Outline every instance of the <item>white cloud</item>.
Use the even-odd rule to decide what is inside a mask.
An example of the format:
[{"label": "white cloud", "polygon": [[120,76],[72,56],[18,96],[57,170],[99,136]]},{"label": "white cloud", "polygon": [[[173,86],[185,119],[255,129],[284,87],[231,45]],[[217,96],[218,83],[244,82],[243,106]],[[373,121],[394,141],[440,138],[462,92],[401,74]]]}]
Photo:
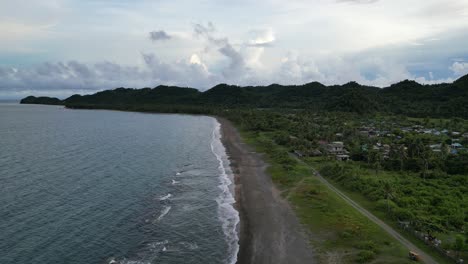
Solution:
[{"label": "white cloud", "polygon": [[274,32],[272,28],[267,28],[269,29],[254,30],[250,31],[250,40],[249,40],[247,45],[261,47],[268,46],[270,45],[276,40]]},{"label": "white cloud", "polygon": [[463,75],[468,74],[468,64],[467,62],[463,62],[455,61],[450,68],[451,72],[452,70],[454,74],[459,76]]},{"label": "white cloud", "polygon": [[[140,0],[136,1],[52,0],[48,1],[30,0],[0,1],[0,65],[4,66],[0,86],[0,90],[8,91],[34,88],[38,90],[55,89],[97,90],[123,86],[141,87],[162,84],[184,85],[205,89],[219,82],[248,85],[278,82],[291,84],[318,81],[328,84],[345,83],[351,81],[382,86],[408,78],[428,82],[448,81],[454,76],[466,73],[467,48],[468,2],[464,0],[400,0],[384,1],[362,0],[305,0],[219,1],[209,0],[201,2]],[[233,17],[226,13],[228,9],[240,16]],[[446,62],[451,58],[459,58],[455,61]],[[66,61],[66,63],[45,63],[49,62]],[[207,19],[216,22],[201,23]],[[11,67],[18,69],[12,74]],[[39,61],[45,64],[34,65]]]}]

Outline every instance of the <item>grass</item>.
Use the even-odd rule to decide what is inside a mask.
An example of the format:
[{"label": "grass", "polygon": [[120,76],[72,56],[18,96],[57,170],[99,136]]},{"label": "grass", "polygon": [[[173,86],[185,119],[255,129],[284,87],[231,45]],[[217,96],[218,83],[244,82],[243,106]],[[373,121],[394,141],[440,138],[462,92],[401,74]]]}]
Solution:
[{"label": "grass", "polygon": [[[438,262],[442,264],[449,264],[453,262],[445,257],[436,252],[430,247],[409,233],[402,231],[396,223],[396,222],[389,219],[385,213],[377,209],[375,202],[370,201],[360,193],[350,191],[331,179],[327,180],[332,184],[338,189],[356,202],[390,226],[396,230],[400,231],[400,234],[408,240],[434,258]],[[313,167],[319,169],[331,162],[323,158],[310,158],[312,159],[307,159],[307,163]],[[379,178],[394,177],[391,172],[383,171],[379,173]]]},{"label": "grass", "polygon": [[[255,147],[258,152],[266,154],[266,158],[270,165],[268,171],[275,183],[282,192],[283,196],[289,200],[302,223],[310,233],[310,240],[315,250],[320,263],[411,263],[407,256],[407,250],[378,226],[357,211],[319,181],[313,174],[309,166],[298,163],[287,170],[282,166],[274,161],[268,154],[273,153],[272,146],[262,143],[269,139],[263,134],[257,134],[241,132],[245,142]],[[282,148],[276,145],[275,148]]]}]

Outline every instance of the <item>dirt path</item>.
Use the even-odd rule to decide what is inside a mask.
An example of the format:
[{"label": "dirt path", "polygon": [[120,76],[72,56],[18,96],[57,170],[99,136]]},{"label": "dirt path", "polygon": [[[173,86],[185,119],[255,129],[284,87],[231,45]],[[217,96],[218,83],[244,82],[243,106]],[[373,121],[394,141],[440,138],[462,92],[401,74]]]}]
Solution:
[{"label": "dirt path", "polygon": [[315,263],[312,247],[309,244],[300,224],[288,202],[283,199],[273,184],[269,175],[265,172],[267,165],[260,154],[256,153],[243,142],[238,132],[229,121],[218,117],[222,131],[222,141],[227,151],[236,180],[236,198],[238,202],[237,206],[241,216],[240,247],[237,264],[304,264]]},{"label": "dirt path", "polygon": [[331,184],[322,176],[312,168],[309,166],[315,173],[315,174],[320,181],[342,198],[349,204],[360,212],[369,219],[378,225],[382,228],[393,237],[410,250],[418,253],[424,263],[429,264],[436,264],[439,263],[430,256],[416,246],[398,233],[396,230],[389,226],[381,220],[365,209],[351,199]]}]

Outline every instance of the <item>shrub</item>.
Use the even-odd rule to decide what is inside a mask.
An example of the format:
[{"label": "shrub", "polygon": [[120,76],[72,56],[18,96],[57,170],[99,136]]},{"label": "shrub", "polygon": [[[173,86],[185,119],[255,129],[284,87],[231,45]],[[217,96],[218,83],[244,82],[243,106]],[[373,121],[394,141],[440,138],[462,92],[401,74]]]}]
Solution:
[{"label": "shrub", "polygon": [[377,253],[378,249],[377,250],[377,245],[372,241],[364,241],[357,244],[356,248],[364,250],[371,251],[375,253]]},{"label": "shrub", "polygon": [[357,258],[357,262],[360,263],[365,263],[369,262],[375,258],[375,253],[372,251],[368,250],[364,250],[360,252],[359,253]]}]

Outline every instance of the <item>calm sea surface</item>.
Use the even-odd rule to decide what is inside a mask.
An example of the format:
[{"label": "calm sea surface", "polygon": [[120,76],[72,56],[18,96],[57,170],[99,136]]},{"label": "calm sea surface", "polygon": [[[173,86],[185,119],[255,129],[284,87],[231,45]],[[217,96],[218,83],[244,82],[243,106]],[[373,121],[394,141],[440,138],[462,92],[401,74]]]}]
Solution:
[{"label": "calm sea surface", "polygon": [[0,104],[0,264],[132,263],[235,263],[238,243],[236,229],[239,217],[232,205],[230,171],[224,148],[220,142],[219,125],[212,117],[148,114],[111,111],[83,110],[69,110],[62,107],[6,104]]}]

